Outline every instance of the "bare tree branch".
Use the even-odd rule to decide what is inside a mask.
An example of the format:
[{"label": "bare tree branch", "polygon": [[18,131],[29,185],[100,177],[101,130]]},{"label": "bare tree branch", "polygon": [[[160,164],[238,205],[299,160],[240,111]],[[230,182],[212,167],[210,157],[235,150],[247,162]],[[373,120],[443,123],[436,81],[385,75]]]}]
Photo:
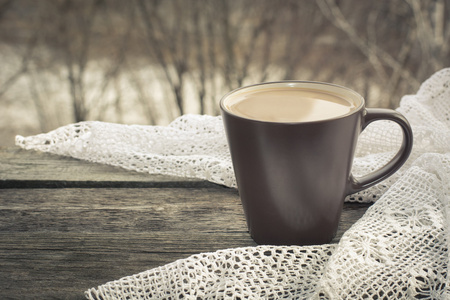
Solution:
[{"label": "bare tree branch", "polygon": [[[118,48],[117,53],[113,59],[110,67],[105,70],[101,87],[98,96],[96,97],[99,104],[106,98],[105,94],[112,80],[117,92],[117,78],[119,75],[120,70],[125,60],[127,51],[129,44],[131,33],[135,25],[135,9],[128,9],[128,16],[126,19],[127,25],[117,47]],[[99,109],[99,114],[98,118],[102,119],[104,112],[106,112],[109,103],[104,100],[103,108]],[[119,107],[118,102],[121,98],[118,93],[116,100],[116,107]],[[114,26],[111,23],[110,26]]]},{"label": "bare tree branch", "polygon": [[374,44],[360,36],[355,29],[347,20],[343,15],[341,11],[334,1],[335,0],[316,0],[317,4],[326,17],[337,27],[347,34],[349,38],[360,50],[368,59],[376,71],[380,78],[387,78],[386,65],[398,72],[405,79],[416,85],[420,85],[420,81],[418,80],[394,58],[375,44]]},{"label": "bare tree branch", "polygon": [[[0,97],[4,95],[16,82],[23,75],[28,71],[30,62],[32,59],[33,54],[37,44],[38,30],[36,30],[31,36],[28,41],[25,51],[24,51],[19,69],[14,73],[4,82],[0,86]],[[37,28],[41,28],[38,25]]]},{"label": "bare tree branch", "polygon": [[[175,98],[180,114],[184,114],[183,87],[183,77],[187,70],[185,58],[177,58],[177,42],[173,33],[171,33],[163,26],[164,22],[162,18],[158,15],[157,10],[153,7],[148,7],[148,1],[143,0],[139,0],[138,4],[148,41],[147,45],[150,50],[155,56],[162,68],[166,78],[174,94]],[[179,10],[177,12],[177,17],[181,17],[183,11]],[[175,76],[171,71],[171,63],[175,69]],[[158,5],[158,2],[150,2],[154,5]],[[169,59],[166,58],[168,55]]]}]

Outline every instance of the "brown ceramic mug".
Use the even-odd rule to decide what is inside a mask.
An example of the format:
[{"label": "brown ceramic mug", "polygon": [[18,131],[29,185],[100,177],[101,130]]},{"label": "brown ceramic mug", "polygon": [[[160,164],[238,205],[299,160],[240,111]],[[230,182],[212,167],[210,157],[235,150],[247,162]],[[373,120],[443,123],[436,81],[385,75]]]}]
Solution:
[{"label": "brown ceramic mug", "polygon": [[[399,169],[407,159],[411,151],[413,139],[412,131],[408,122],[400,113],[389,109],[375,109],[365,108],[365,102],[362,96],[347,88],[332,84],[316,82],[292,81],[264,83],[240,88],[229,93],[221,99],[220,105],[238,187],[251,237],[259,244],[295,245],[320,244],[330,242],[336,233],[345,196],[367,188],[387,178]],[[402,144],[398,152],[391,161],[378,170],[360,178],[355,178],[351,173],[351,169],[358,137],[360,133],[367,125],[376,120],[388,120],[396,122],[401,127],[403,134]]]}]

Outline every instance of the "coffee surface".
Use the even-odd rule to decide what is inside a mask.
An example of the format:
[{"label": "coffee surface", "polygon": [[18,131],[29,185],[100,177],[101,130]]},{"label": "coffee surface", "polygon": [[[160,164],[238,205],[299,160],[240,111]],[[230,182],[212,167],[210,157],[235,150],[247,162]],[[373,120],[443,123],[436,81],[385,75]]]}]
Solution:
[{"label": "coffee surface", "polygon": [[239,93],[235,95],[231,95],[224,104],[229,111],[239,116],[252,119],[271,122],[304,122],[315,121],[333,118],[346,114],[355,109],[355,105],[349,101],[336,94],[320,90],[291,87],[283,88],[268,88]]}]

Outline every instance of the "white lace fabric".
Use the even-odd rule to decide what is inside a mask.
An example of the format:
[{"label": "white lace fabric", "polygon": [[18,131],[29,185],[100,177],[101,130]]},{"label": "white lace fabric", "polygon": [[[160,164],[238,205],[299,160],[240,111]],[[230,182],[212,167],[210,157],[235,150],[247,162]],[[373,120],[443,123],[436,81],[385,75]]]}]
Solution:
[{"label": "white lace fabric", "polygon": [[[371,188],[347,197],[346,201],[375,202],[360,220],[347,231],[337,245],[299,246],[263,246],[221,250],[213,253],[203,253],[90,289],[85,293],[88,299],[276,299],[346,299],[350,298],[387,299],[450,299],[448,269],[449,257],[448,251],[450,232],[450,68],[441,70],[423,83],[417,94],[403,97],[398,110],[408,118],[414,133],[414,144],[412,153],[406,164],[390,178]],[[29,137],[16,136],[16,144],[26,149],[34,149],[117,166],[136,171],[198,178],[235,188],[235,181],[221,118],[208,116],[184,115],[167,126],[122,125],[100,122],[84,122],[65,126],[48,133]],[[401,143],[401,132],[397,125],[382,121],[371,124],[362,134],[359,140],[352,172],[359,176],[377,169],[394,155]]]}]

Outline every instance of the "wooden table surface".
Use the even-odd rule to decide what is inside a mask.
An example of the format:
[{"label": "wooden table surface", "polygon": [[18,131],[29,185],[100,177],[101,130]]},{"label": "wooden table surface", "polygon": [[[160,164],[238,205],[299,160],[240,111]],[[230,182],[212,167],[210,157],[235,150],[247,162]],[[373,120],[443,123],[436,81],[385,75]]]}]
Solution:
[{"label": "wooden table surface", "polygon": [[[112,280],[144,271],[197,253],[215,251],[221,249],[256,245],[249,235],[237,190],[200,180],[137,173],[118,168],[40,152],[23,150],[16,147],[0,147],[0,299],[84,299],[84,291]],[[333,242],[338,242],[343,233],[364,214],[369,205],[345,203],[338,233]]]}]

